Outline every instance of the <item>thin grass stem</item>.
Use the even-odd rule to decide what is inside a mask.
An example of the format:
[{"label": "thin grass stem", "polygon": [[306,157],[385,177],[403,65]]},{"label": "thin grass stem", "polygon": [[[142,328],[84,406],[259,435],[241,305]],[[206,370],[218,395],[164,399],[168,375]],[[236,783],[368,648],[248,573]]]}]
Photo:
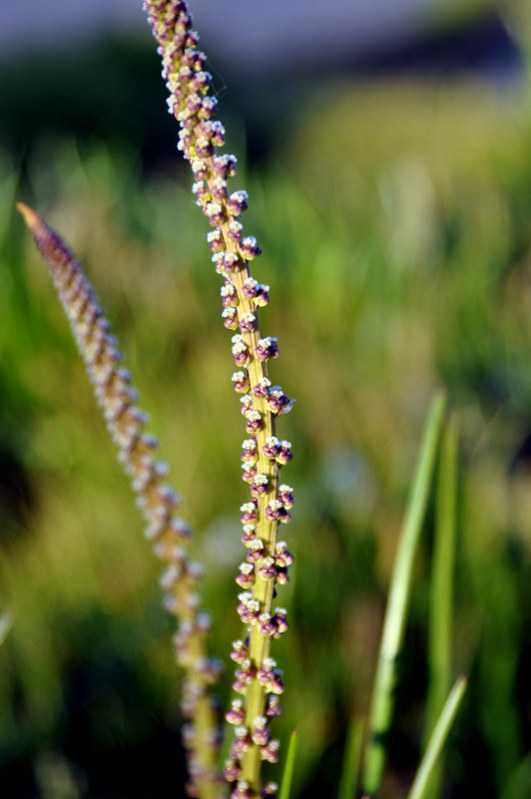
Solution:
[{"label": "thin grass stem", "polygon": [[291,789],[298,742],[298,735],[297,731],[293,731],[290,738],[284,771],[278,799],[290,799]]},{"label": "thin grass stem", "polygon": [[409,598],[411,590],[414,562],[422,529],[446,404],[446,392],[440,392],[432,401],[420,451],[399,543],[384,622],[369,719],[369,742],[363,780],[365,793],[373,797],[378,795],[383,775],[387,749],[387,741],[393,712],[397,659],[403,640]]},{"label": "thin grass stem", "polygon": [[434,728],[407,799],[425,799],[430,782],[440,757],[445,742],[464,696],[468,681],[466,677],[460,675],[455,682]]},{"label": "thin grass stem", "polygon": [[349,725],[346,741],[338,793],[338,799],[354,799],[359,776],[365,727],[365,721],[353,716]]},{"label": "thin grass stem", "polygon": [[[458,436],[455,418],[451,418],[447,424],[442,438],[440,464],[438,477],[435,534],[432,570],[430,608],[430,616],[428,630],[428,689],[425,724],[424,747],[426,747],[451,687],[452,647],[453,581],[455,558],[457,473],[457,446]],[[438,796],[442,774],[442,765],[440,761],[433,774],[427,796],[433,799]]]}]

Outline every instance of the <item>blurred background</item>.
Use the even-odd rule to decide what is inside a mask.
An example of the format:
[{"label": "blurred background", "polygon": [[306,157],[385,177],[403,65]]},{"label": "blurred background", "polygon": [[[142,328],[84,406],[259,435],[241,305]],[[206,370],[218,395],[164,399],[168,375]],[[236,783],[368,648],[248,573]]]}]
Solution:
[{"label": "blurred background", "polygon": [[[245,231],[257,236],[264,252],[253,273],[271,286],[271,304],[261,315],[263,332],[280,337],[281,358],[272,365],[272,378],[299,401],[278,432],[292,441],[296,457],[282,476],[296,489],[296,513],[285,534],[297,558],[290,585],[278,597],[291,613],[291,631],[274,648],[287,688],[277,732],[284,742],[294,727],[300,735],[296,796],[335,796],[349,718],[366,715],[387,589],[405,502],[429,399],[444,384],[460,428],[460,455],[454,668],[470,675],[470,686],[447,750],[444,797],[531,798],[531,72],[531,11],[526,3],[473,0],[329,0],[328,4],[202,0],[191,8],[212,72],[231,151],[240,159],[233,187],[250,191]],[[243,555],[237,516],[248,490],[239,478],[242,419],[230,381],[233,367],[228,333],[219,322],[219,286],[205,241],[207,226],[190,194],[191,179],[176,150],[177,126],[167,113],[159,62],[139,1],[0,2],[0,607],[15,613],[14,626],[0,650],[0,792],[19,799],[144,799],[182,793],[183,767],[179,738],[179,682],[169,646],[172,624],[161,606],[158,573],[133,503],[45,270],[13,208],[17,198],[32,204],[58,228],[79,255],[102,298],[185,503],[184,512],[196,530],[194,554],[205,562],[204,601],[216,620],[213,648],[223,658],[240,632],[233,578]],[[426,684],[426,647],[432,531],[428,523],[417,570],[383,797],[405,797],[420,755]],[[225,705],[231,694],[229,665],[219,691]]]}]

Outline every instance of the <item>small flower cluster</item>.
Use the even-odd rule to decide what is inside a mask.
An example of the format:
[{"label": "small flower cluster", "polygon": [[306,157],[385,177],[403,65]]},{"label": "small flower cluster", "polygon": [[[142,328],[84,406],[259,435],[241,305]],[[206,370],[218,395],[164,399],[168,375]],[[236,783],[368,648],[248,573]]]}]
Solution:
[{"label": "small flower cluster", "polygon": [[164,606],[179,619],[179,628],[174,637],[176,661],[185,669],[183,711],[188,721],[184,730],[184,739],[189,758],[189,796],[214,797],[219,795],[216,763],[220,735],[208,688],[219,678],[219,663],[207,656],[205,639],[210,630],[210,616],[200,609],[197,584],[201,574],[201,567],[185,554],[191,531],[185,521],[175,515],[179,500],[173,488],[165,482],[168,466],[152,457],[159,442],[145,431],[147,416],[137,406],[138,394],[131,384],[131,374],[120,365],[122,356],[99,301],[80,264],[53,230],[27,206],[20,203],[19,208],[33,234],[38,247],[46,261],[67,316],[110,433],[119,451],[119,459],[132,482],[132,486],[146,521],[146,537],[153,542],[155,554],[167,564],[160,582],[165,593]]},{"label": "small flower cluster", "polygon": [[198,48],[198,39],[184,0],[145,0],[144,5],[157,42],[169,95],[168,108],[180,124],[179,148],[191,166],[195,180],[193,188],[197,203],[214,229],[207,235],[215,270],[223,279],[221,291],[223,325],[236,333],[232,338],[232,352],[237,369],[232,378],[235,391],[242,394],[241,405],[247,437],[242,446],[242,478],[250,487],[251,500],[242,507],[243,540],[248,553],[236,581],[244,590],[239,596],[238,613],[248,629],[246,640],[236,642],[232,655],[238,664],[234,689],[245,696],[245,701],[235,700],[226,718],[235,726],[235,738],[225,768],[226,778],[234,784],[232,799],[256,799],[261,796],[274,796],[274,784],[262,785],[261,762],[278,760],[278,742],[270,737],[268,722],[281,711],[277,699],[283,688],[280,673],[270,655],[270,643],[287,629],[286,609],[272,607],[277,583],[286,584],[292,559],[285,543],[276,541],[278,524],[288,522],[293,501],[292,488],[279,484],[279,471],[292,457],[290,442],[275,437],[275,418],[290,410],[293,403],[278,386],[273,386],[268,377],[267,363],[279,355],[277,338],[260,336],[257,311],[269,302],[269,287],[259,283],[249,273],[249,263],[261,252],[254,236],[244,236],[241,215],[247,207],[247,193],[241,190],[229,193],[226,181],[236,174],[236,157],[219,153],[225,142],[225,130],[215,118],[218,102],[210,92],[212,80],[205,68],[206,57]]}]

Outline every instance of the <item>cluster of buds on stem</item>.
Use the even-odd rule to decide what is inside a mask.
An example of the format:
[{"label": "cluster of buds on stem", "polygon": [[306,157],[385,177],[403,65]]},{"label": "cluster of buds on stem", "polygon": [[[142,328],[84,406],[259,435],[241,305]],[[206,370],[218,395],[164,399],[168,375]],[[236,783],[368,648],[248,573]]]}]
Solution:
[{"label": "cluster of buds on stem", "polygon": [[205,68],[206,57],[198,48],[198,36],[191,26],[191,18],[184,0],[145,0],[144,5],[157,42],[169,95],[168,108],[180,124],[179,147],[192,169],[195,181],[193,188],[197,203],[214,229],[207,235],[215,270],[223,280],[221,291],[223,324],[233,332],[232,351],[237,370],[232,377],[235,391],[242,394],[241,403],[247,437],[243,444],[243,480],[249,484],[251,498],[242,508],[243,540],[247,549],[247,557],[236,580],[243,590],[239,597],[238,613],[248,629],[245,641],[235,642],[233,656],[238,664],[234,688],[245,700],[235,700],[226,718],[235,725],[235,737],[225,769],[226,778],[233,784],[232,799],[253,799],[275,795],[272,783],[264,785],[261,776],[261,761],[276,762],[278,755],[278,743],[269,733],[269,720],[280,712],[278,696],[282,691],[281,673],[270,656],[271,639],[279,637],[287,628],[286,609],[273,606],[277,583],[287,583],[292,557],[283,541],[277,542],[277,524],[289,522],[293,501],[292,488],[278,483],[280,470],[292,457],[290,443],[275,436],[275,417],[290,410],[293,404],[279,386],[273,386],[268,377],[268,361],[280,355],[275,337],[261,337],[257,311],[269,302],[269,287],[258,282],[250,274],[249,263],[261,253],[256,238],[244,235],[240,216],[247,207],[247,193],[241,190],[229,193],[226,180],[236,175],[236,157],[219,153],[225,142],[225,128],[216,120],[217,100],[210,92],[213,78]]},{"label": "cluster of buds on stem", "polygon": [[26,205],[20,203],[18,207],[34,236],[37,245],[47,263],[104,416],[109,431],[119,451],[119,459],[132,482],[132,486],[146,521],[146,537],[153,542],[154,552],[167,565],[161,577],[161,585],[165,593],[165,606],[180,622],[174,638],[176,660],[184,668],[183,712],[187,720],[184,730],[184,740],[188,755],[190,780],[188,787],[188,795],[211,799],[219,796],[219,778],[217,774],[217,756],[220,738],[217,720],[209,687],[218,680],[219,663],[207,655],[206,637],[210,630],[210,616],[201,610],[197,586],[201,573],[199,565],[189,559],[187,553],[190,530],[185,521],[176,515],[179,499],[174,489],[166,482],[167,466],[153,457],[158,441],[144,430],[148,418],[137,405],[138,395],[131,383],[131,374],[121,366],[122,356],[99,301],[80,264],[56,233]]}]

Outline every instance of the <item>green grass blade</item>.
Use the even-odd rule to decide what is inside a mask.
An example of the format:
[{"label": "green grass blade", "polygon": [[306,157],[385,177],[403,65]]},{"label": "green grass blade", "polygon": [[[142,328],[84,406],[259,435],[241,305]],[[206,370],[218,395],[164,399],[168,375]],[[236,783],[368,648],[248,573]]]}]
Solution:
[{"label": "green grass blade", "polygon": [[391,721],[394,702],[393,696],[396,674],[396,661],[403,639],[408,602],[411,588],[414,561],[423,524],[439,440],[443,422],[447,395],[441,391],[432,402],[424,432],[421,448],[411,489],[399,544],[384,622],[381,644],[373,692],[369,722],[370,737],[363,779],[365,794],[376,797],[380,787],[386,758],[386,739]]},{"label": "green grass blade", "polygon": [[352,718],[348,731],[339,786],[338,799],[354,799],[359,774],[362,750],[365,723],[359,719]]},{"label": "green grass blade", "polygon": [[279,795],[279,799],[289,799],[290,795],[295,760],[298,741],[298,736],[297,731],[293,731],[291,735],[287,755],[286,763],[283,776],[282,783]]},{"label": "green grass blade", "polygon": [[[453,590],[453,581],[455,554],[457,476],[457,427],[455,419],[451,419],[446,426],[441,446],[441,455],[438,479],[435,536],[432,568],[430,614],[428,634],[428,689],[424,741],[426,747],[437,720],[442,710],[451,685]],[[427,796],[432,798],[438,796],[441,778],[441,762],[434,773]]]},{"label": "green grass blade", "polygon": [[14,621],[14,613],[8,610],[3,613],[0,617],[0,646],[3,644],[13,625]]},{"label": "green grass blade", "polygon": [[467,679],[462,675],[456,681],[450,693],[432,733],[428,746],[423,757],[413,784],[407,799],[424,799],[444,744],[463,698],[467,685]]}]

